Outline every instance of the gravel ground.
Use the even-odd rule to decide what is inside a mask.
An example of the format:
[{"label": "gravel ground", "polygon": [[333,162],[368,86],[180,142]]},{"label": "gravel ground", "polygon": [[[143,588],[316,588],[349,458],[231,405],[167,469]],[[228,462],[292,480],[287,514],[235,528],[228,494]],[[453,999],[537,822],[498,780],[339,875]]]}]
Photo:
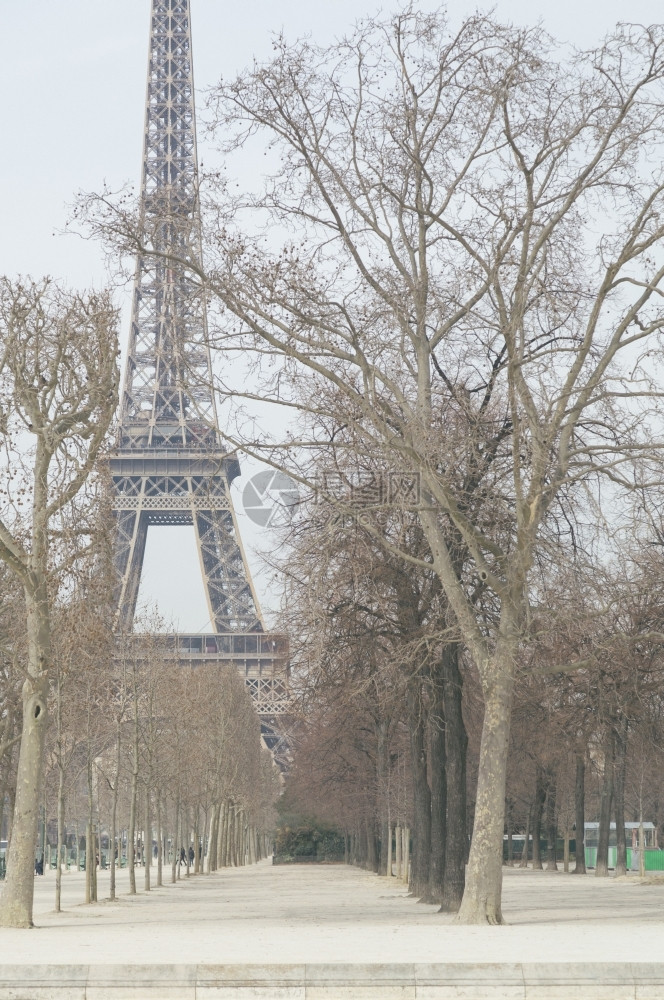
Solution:
[{"label": "gravel ground", "polygon": [[[342,865],[318,866],[273,866],[266,860],[255,866],[191,878],[131,897],[127,895],[128,872],[118,872],[118,901],[84,905],[84,873],[70,872],[63,875],[63,912],[53,912],[55,872],[36,878],[34,931],[0,930],[0,964],[132,963],[371,962],[651,962],[664,960],[664,884],[640,884],[636,876],[621,879],[505,869],[503,910],[509,925],[501,927],[461,927],[432,907],[409,898],[402,883]],[[108,871],[99,873],[99,896],[108,895]],[[137,870],[137,881],[142,884],[143,870]]]}]

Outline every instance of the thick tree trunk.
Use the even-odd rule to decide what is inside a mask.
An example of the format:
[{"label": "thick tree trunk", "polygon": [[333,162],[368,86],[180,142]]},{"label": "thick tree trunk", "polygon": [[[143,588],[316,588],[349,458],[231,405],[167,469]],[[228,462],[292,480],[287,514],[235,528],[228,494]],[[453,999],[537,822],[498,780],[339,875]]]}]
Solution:
[{"label": "thick tree trunk", "polygon": [[467,829],[467,788],[466,765],[468,740],[462,713],[462,679],[459,667],[459,645],[450,643],[443,650],[443,693],[444,699],[447,800],[445,855],[442,904],[441,911],[458,912],[464,892],[466,864],[468,850]]},{"label": "thick tree trunk", "polygon": [[427,778],[427,757],[425,743],[425,724],[420,699],[420,688],[412,683],[408,692],[408,702],[413,792],[413,855],[411,863],[410,890],[413,895],[419,898],[425,896],[428,888],[431,847],[431,794]]},{"label": "thick tree trunk", "polygon": [[575,863],[574,874],[586,874],[585,851],[585,755],[579,753],[576,757],[575,792]]},{"label": "thick tree trunk", "polygon": [[499,924],[503,922],[501,906],[502,878],[502,853],[506,776],[513,684],[510,655],[508,664],[497,659],[493,666],[492,684],[484,684],[485,708],[481,739],[474,823],[464,895],[456,920],[464,924]]},{"label": "thick tree trunk", "polygon": [[50,633],[46,597],[36,601],[32,595],[26,594],[29,653],[29,674],[24,683],[22,692],[23,716],[11,837],[7,857],[7,870],[0,903],[0,927],[32,927],[34,882],[35,847],[38,832],[40,797],[43,778],[43,756],[47,719],[48,684],[46,670],[49,661]]},{"label": "thick tree trunk", "polygon": [[533,812],[533,862],[532,866],[534,870],[542,870],[543,867],[541,857],[541,826],[544,804],[546,796],[546,790],[543,771],[541,767],[537,764],[536,777],[536,788]]},{"label": "thick tree trunk", "polygon": [[614,735],[612,729],[605,740],[605,751],[604,772],[600,795],[600,812],[598,842],[595,875],[599,877],[608,876],[608,854],[610,831],[610,821],[614,787]]},{"label": "thick tree trunk", "polygon": [[627,871],[626,858],[625,808],[624,804],[628,722],[627,718],[622,717],[616,722],[615,741],[614,794],[614,810],[616,829],[617,853],[615,875],[625,875]]}]

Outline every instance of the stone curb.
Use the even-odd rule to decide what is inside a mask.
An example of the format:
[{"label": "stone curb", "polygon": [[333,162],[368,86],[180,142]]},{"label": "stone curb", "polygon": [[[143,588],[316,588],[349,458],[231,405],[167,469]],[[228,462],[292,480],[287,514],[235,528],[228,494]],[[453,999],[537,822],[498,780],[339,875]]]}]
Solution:
[{"label": "stone curb", "polygon": [[0,965],[0,1000],[662,1000],[664,996],[664,963],[560,963],[463,964],[457,963],[344,964],[188,965]]}]

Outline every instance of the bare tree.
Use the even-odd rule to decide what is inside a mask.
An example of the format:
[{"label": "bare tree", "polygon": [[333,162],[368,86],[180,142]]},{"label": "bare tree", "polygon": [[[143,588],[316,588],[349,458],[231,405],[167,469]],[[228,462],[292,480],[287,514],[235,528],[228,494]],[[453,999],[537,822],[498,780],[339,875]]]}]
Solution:
[{"label": "bare tree", "polygon": [[[472,844],[460,921],[501,923],[502,847],[507,753],[515,671],[529,640],[529,581],[547,517],[573,485],[606,474],[617,488],[634,486],[624,464],[653,449],[645,415],[659,406],[659,393],[644,359],[664,321],[659,303],[664,272],[657,250],[662,243],[664,67],[661,29],[623,26],[598,50],[580,55],[558,53],[542,29],[516,30],[483,16],[471,17],[453,34],[441,13],[422,15],[409,8],[389,21],[366,21],[347,39],[325,51],[307,41],[291,46],[278,39],[274,60],[218,87],[213,104],[221,147],[228,155],[264,135],[274,169],[261,193],[233,195],[221,184],[210,224],[210,267],[185,260],[229,317],[218,346],[281,359],[265,372],[261,391],[244,396],[297,406],[303,372],[309,380],[305,405],[319,444],[325,431],[326,399],[334,395],[361,451],[385,453],[391,465],[421,484],[418,513],[434,566],[461,635],[479,670],[485,706]],[[102,197],[94,225],[130,247],[150,254],[150,233],[138,233],[123,207]],[[491,623],[475,603],[478,582],[495,603]]]},{"label": "bare tree", "polygon": [[25,594],[28,652],[23,689],[23,720],[12,838],[0,911],[0,925],[26,928],[32,925],[33,873],[51,665],[51,606],[54,575],[52,533],[60,515],[76,496],[91,473],[104,440],[117,403],[117,358],[116,313],[107,293],[71,294],[59,290],[49,281],[15,283],[3,278],[0,284],[0,326],[3,346],[0,361],[0,411],[8,473],[3,515],[0,525],[0,557],[19,577]]},{"label": "bare tree", "polygon": [[[367,24],[327,53],[306,42],[290,47],[279,41],[274,60],[217,89],[217,130],[229,154],[261,130],[281,158],[262,195],[232,200],[222,191],[217,226],[218,264],[204,275],[208,288],[234,317],[238,346],[282,356],[273,398],[295,397],[301,371],[335,389],[364,448],[388,450],[423,486],[419,514],[439,579],[480,674],[485,705],[472,845],[460,921],[501,923],[501,868],[506,764],[515,670],[528,636],[530,575],[546,517],[566,488],[603,472],[619,487],[633,485],[623,463],[652,447],[642,414],[658,404],[658,393],[642,355],[664,323],[660,304],[663,178],[658,151],[662,149],[664,53],[661,30],[622,27],[602,48],[581,58],[558,56],[542,30],[516,31],[481,16],[468,19],[456,35],[448,34],[442,16],[406,13],[387,23]],[[489,632],[465,582],[469,571],[493,594],[499,612]],[[275,253],[244,209],[295,236]],[[467,569],[461,576],[456,554],[461,544]],[[483,502],[470,504],[480,480]]]}]

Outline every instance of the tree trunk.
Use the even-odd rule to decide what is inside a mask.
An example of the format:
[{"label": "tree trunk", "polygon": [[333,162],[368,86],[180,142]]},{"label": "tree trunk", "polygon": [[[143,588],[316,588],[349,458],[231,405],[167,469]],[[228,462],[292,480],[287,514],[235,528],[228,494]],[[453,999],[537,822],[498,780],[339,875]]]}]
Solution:
[{"label": "tree trunk", "polygon": [[61,912],[62,856],[64,840],[64,770],[61,759],[58,763],[58,789],[57,812],[57,853],[56,876],[55,905],[55,912]]},{"label": "tree trunk", "polygon": [[194,812],[193,834],[194,844],[194,875],[198,875],[200,872],[200,817],[198,807],[195,807]]},{"label": "tree trunk", "polygon": [[627,871],[626,861],[627,857],[626,850],[625,815],[624,804],[627,743],[628,721],[626,717],[622,717],[616,722],[615,741],[614,796],[614,811],[616,828],[617,853],[615,875],[625,875]]},{"label": "tree trunk", "polygon": [[[111,819],[110,867],[110,898],[112,902],[116,897],[116,855],[117,833],[117,809],[119,785],[119,778],[121,762],[121,724],[118,720],[116,739],[116,750],[115,773],[114,782],[112,790]],[[121,844],[117,850],[118,859],[121,851]]]},{"label": "tree trunk", "polygon": [[127,833],[127,863],[129,878],[129,894],[136,894],[135,857],[136,815],[137,811],[138,777],[138,771],[132,773],[130,795],[130,808],[129,821]]},{"label": "tree trunk", "polygon": [[531,828],[533,807],[532,802],[528,810],[524,841],[524,846],[519,864],[519,868],[524,869],[528,867],[528,860]]},{"label": "tree trunk", "polygon": [[610,821],[613,796],[614,766],[614,733],[611,729],[605,742],[605,751],[604,772],[600,796],[600,812],[597,855],[595,871],[597,877],[608,876],[608,854],[610,831]]},{"label": "tree trunk", "polygon": [[563,869],[565,873],[569,873],[570,849],[570,837],[569,826],[566,826],[564,831],[563,850]]},{"label": "tree trunk", "polygon": [[388,803],[389,783],[389,757],[388,724],[387,719],[381,718],[376,722],[376,780],[378,795],[378,811],[380,830],[380,851],[377,858],[379,875],[387,875],[387,864],[386,853],[388,830],[388,817],[389,807]]},{"label": "tree trunk", "polygon": [[371,821],[367,818],[365,818],[367,850],[367,869],[377,871],[376,842],[375,833],[373,827],[373,821]]},{"label": "tree trunk", "polygon": [[188,807],[184,812],[184,821],[186,825],[186,839],[185,850],[186,878],[190,878],[190,866],[191,868],[189,849],[191,845],[191,828],[189,811]]},{"label": "tree trunk", "polygon": [[420,700],[420,687],[410,684],[408,692],[408,702],[413,790],[413,856],[411,864],[410,890],[413,895],[419,898],[424,897],[428,889],[431,846],[431,794],[427,779],[427,758],[425,744],[425,725]]},{"label": "tree trunk", "polygon": [[206,861],[207,873],[209,874],[216,870],[217,834],[217,827],[219,812],[219,803],[214,803],[211,810],[208,839],[207,863]]},{"label": "tree trunk", "polygon": [[227,867],[236,867],[236,849],[235,845],[236,825],[236,807],[233,802],[229,808],[227,827]]},{"label": "tree trunk", "polygon": [[446,738],[442,691],[442,683],[436,677],[437,696],[430,715],[429,763],[430,767],[431,793],[430,858],[429,869],[429,880],[424,902],[443,904],[445,863],[447,800],[446,752]]},{"label": "tree trunk", "polygon": [[146,892],[151,890],[151,871],[152,849],[151,815],[150,804],[150,767],[146,775],[145,784],[144,811],[145,825],[143,841],[144,877],[144,888]]},{"label": "tree trunk", "polygon": [[354,864],[362,868],[366,867],[366,830],[363,823],[362,826],[356,834],[355,837],[355,841],[356,847],[354,855]]},{"label": "tree trunk", "polygon": [[91,873],[91,824],[88,818],[86,825],[86,834],[85,832],[86,846],[85,873],[85,901],[88,905],[92,900]]},{"label": "tree trunk", "polygon": [[543,867],[541,859],[541,826],[542,816],[546,794],[543,771],[539,764],[537,765],[536,774],[536,788],[533,812],[533,862],[532,866],[534,870],[542,870]]},{"label": "tree trunk", "polygon": [[158,790],[156,798],[156,813],[157,835],[157,884],[159,888],[163,885],[163,847],[162,810],[161,795]]},{"label": "tree trunk", "polygon": [[47,675],[43,669],[48,663],[49,641],[49,625],[47,616],[39,611],[38,603],[26,595],[28,607],[29,675],[25,680],[22,693],[23,716],[12,826],[12,834],[7,856],[7,870],[0,903],[0,927],[32,927],[34,882],[35,847],[38,831],[40,796],[43,774],[43,756],[47,717],[47,700],[48,690]]},{"label": "tree trunk", "polygon": [[466,762],[467,758],[467,735],[462,713],[462,679],[459,667],[459,644],[447,644],[443,652],[443,682],[447,793],[446,831],[442,911],[455,913],[460,907],[465,885],[466,862],[468,849],[466,816],[467,810],[466,796],[467,792]]},{"label": "tree trunk", "polygon": [[406,826],[402,828],[403,844],[403,881],[407,884],[409,884],[410,874],[410,828]]},{"label": "tree trunk", "polygon": [[228,810],[225,802],[221,802],[220,806],[219,827],[217,841],[217,867],[226,867],[226,855],[225,851],[227,831],[227,818]]},{"label": "tree trunk", "polygon": [[97,901],[97,886],[96,849],[94,825],[94,797],[92,763],[90,748],[88,748],[87,771],[88,820],[86,838],[86,903]]},{"label": "tree trunk", "polygon": [[136,670],[136,664],[133,663],[133,711],[134,715],[132,768],[131,775],[129,827],[127,837],[127,862],[129,877],[129,894],[136,894],[135,857],[135,846],[139,766],[139,731],[138,698]]},{"label": "tree trunk", "polygon": [[555,810],[556,808],[556,785],[555,776],[550,774],[547,786],[546,799],[547,846],[547,864],[546,869],[549,871],[557,871],[557,831]]},{"label": "tree trunk", "polygon": [[575,834],[575,865],[574,874],[586,874],[585,850],[585,754],[577,753],[576,758],[575,791],[575,823],[576,827]]},{"label": "tree trunk", "polygon": [[176,800],[174,812],[173,837],[173,847],[172,851],[173,855],[171,862],[171,884],[176,882],[179,867],[180,857],[180,844],[179,823],[180,805],[179,796]]},{"label": "tree trunk", "polygon": [[233,823],[233,813],[234,807],[229,800],[225,805],[223,832],[223,859],[222,861],[223,867],[230,867],[232,864],[232,845]]},{"label": "tree trunk", "polygon": [[499,924],[503,922],[501,907],[502,877],[502,851],[507,760],[513,687],[512,669],[498,660],[493,664],[492,685],[484,684],[485,710],[481,738],[474,824],[464,895],[456,920],[464,924]]}]

